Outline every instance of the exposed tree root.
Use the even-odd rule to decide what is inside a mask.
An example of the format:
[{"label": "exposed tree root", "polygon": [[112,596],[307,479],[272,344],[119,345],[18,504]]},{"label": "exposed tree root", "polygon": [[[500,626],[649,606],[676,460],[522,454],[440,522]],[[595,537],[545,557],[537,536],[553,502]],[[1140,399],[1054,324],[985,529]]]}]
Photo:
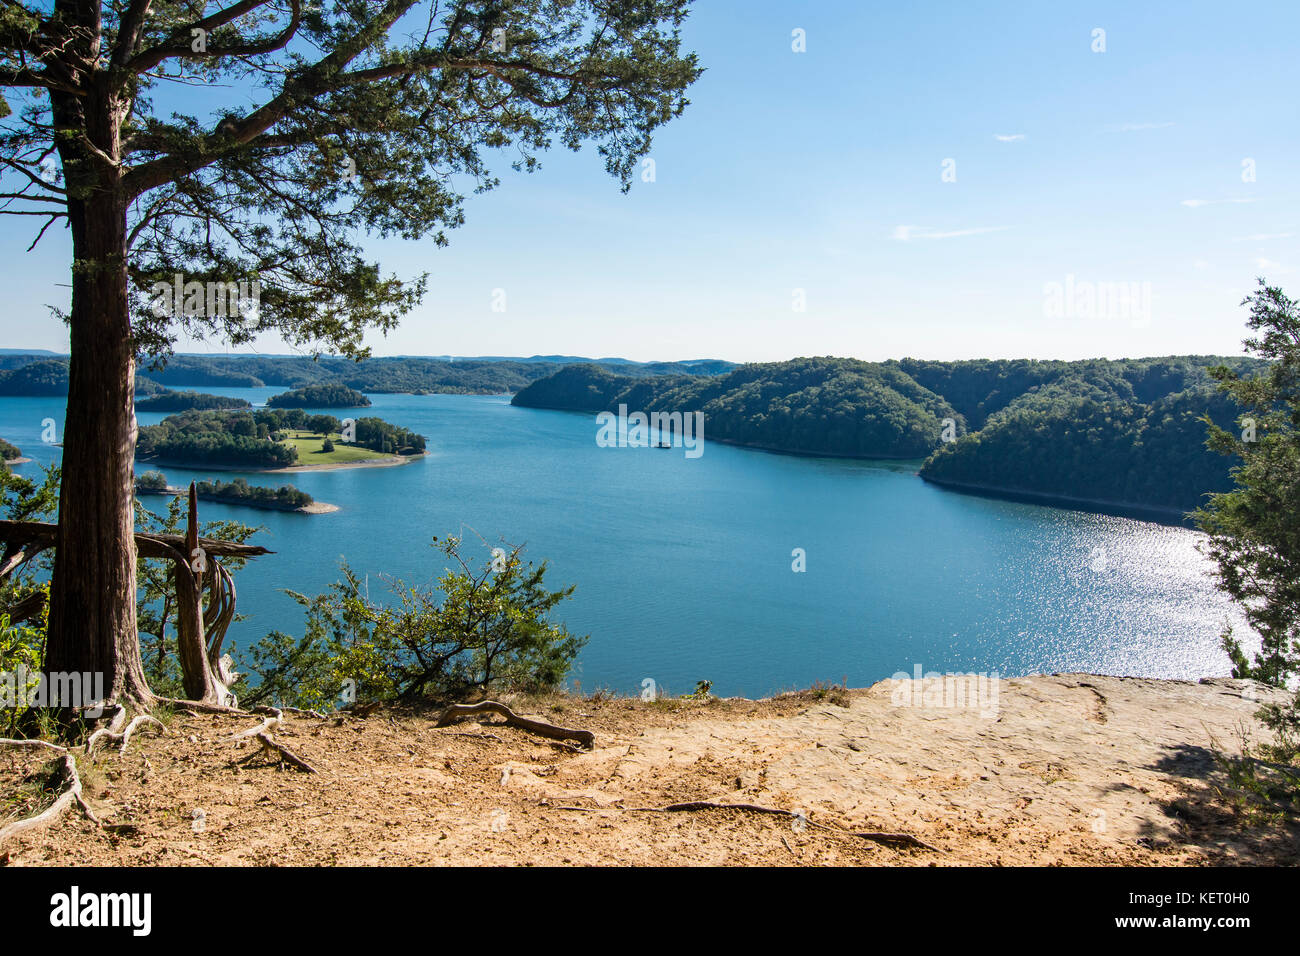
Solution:
[{"label": "exposed tree root", "polygon": [[85,743],[85,752],[89,755],[93,753],[101,738],[106,736],[120,740],[121,733],[127,717],[127,709],[120,704],[114,704],[113,712],[108,725],[93,732]]},{"label": "exposed tree root", "polygon": [[138,715],[120,733],[107,729],[96,731],[87,743],[86,750],[89,755],[93,750],[93,746],[102,735],[109,740],[119,744],[119,755],[125,754],[128,745],[133,734],[141,727],[154,727],[160,735],[166,735],[167,731],[165,726],[155,718],[147,715]]},{"label": "exposed tree root", "polygon": [[493,701],[484,701],[474,704],[457,704],[447,707],[440,716],[434,726],[443,727],[465,717],[493,713],[502,716],[507,724],[537,735],[557,740],[576,740],[591,749],[595,744],[595,736],[591,731],[569,729],[538,720],[517,715],[506,705]]},{"label": "exposed tree root", "polygon": [[182,699],[158,697],[156,702],[199,713],[231,716],[249,716],[252,712],[224,705],[207,703],[201,701]]},{"label": "exposed tree root", "polygon": [[20,748],[47,749],[62,754],[67,752],[67,748],[39,739],[14,739],[0,738],[0,748]]},{"label": "exposed tree root", "polygon": [[317,773],[316,769],[300,757],[276,741],[268,733],[260,732],[255,735],[265,749],[270,750],[278,754],[282,760],[300,771],[313,774]]},{"label": "exposed tree root", "polygon": [[853,831],[814,822],[802,814],[793,811],[750,804],[719,803],[704,801],[690,801],[659,807],[594,807],[560,806],[555,809],[582,812],[600,812],[604,811],[665,813],[710,810],[734,810],[778,816],[801,820],[808,826],[842,836],[849,836],[880,843],[906,845],[934,852],[945,852],[939,848],[931,845],[910,834],[878,831]]},{"label": "exposed tree root", "polygon": [[[50,807],[35,816],[14,822],[0,830],[0,846],[9,839],[20,834],[46,825],[58,819],[71,803],[75,802],[91,821],[99,825],[99,822],[82,797],[82,785],[77,771],[74,756],[65,749],[51,744],[45,744],[49,748],[62,752],[61,773],[68,785]],[[27,746],[33,743],[29,741],[0,741],[0,745],[10,745]]]}]

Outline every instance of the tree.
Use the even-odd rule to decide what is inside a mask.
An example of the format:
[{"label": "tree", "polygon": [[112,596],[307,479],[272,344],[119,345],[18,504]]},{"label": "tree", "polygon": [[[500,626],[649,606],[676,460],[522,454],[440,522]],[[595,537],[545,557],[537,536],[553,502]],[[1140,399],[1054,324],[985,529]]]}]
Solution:
[{"label": "tree", "polygon": [[[24,0],[6,0],[0,19],[0,154],[4,211],[42,222],[33,244],[60,219],[70,229],[73,249],[68,392],[58,539],[53,572],[46,666],[52,670],[103,672],[109,698],[146,707],[152,699],[141,662],[135,614],[136,556],[132,543],[133,386],[137,358],[165,356],[180,331],[240,344],[274,331],[292,344],[360,357],[367,328],[389,329],[421,298],[426,278],[403,282],[367,262],[352,236],[359,230],[444,242],[464,216],[456,182],[473,182],[477,192],[495,186],[484,151],[512,148],[515,168],[531,170],[554,138],[573,150],[591,141],[625,191],[655,129],[685,109],[684,91],[700,73],[693,55],[681,55],[679,31],[690,0],[315,0],[237,0],[220,8],[199,0],[54,0],[50,11]],[[207,121],[182,112],[191,86],[229,90],[228,109]]]},{"label": "tree", "polygon": [[1209,423],[1208,446],[1224,454],[1239,455],[1242,462],[1231,470],[1236,486],[1232,491],[1214,495],[1196,514],[1197,523],[1209,536],[1204,549],[1216,563],[1218,586],[1242,606],[1247,622],[1261,636],[1261,649],[1250,662],[1230,628],[1223,638],[1237,677],[1250,677],[1281,687],[1300,670],[1300,517],[1300,305],[1260,278],[1259,288],[1242,302],[1250,306],[1249,328],[1259,334],[1244,341],[1247,349],[1272,362],[1264,372],[1247,378],[1225,367],[1212,370],[1221,387],[1242,409],[1236,433]]},{"label": "tree", "polygon": [[370,600],[369,585],[345,564],[342,579],[326,593],[310,597],[288,591],[306,610],[305,634],[300,640],[276,631],[252,648],[252,669],[260,675],[260,683],[245,696],[245,702],[275,702],[308,707],[327,707],[349,689],[351,699],[449,702],[499,689],[549,690],[562,682],[587,639],[548,619],[552,610],[575,591],[573,586],[550,592],[543,582],[548,565],[523,562],[522,548],[497,548],[476,568],[467,557],[459,537],[433,541],[450,561],[435,589],[389,581],[390,604]]}]

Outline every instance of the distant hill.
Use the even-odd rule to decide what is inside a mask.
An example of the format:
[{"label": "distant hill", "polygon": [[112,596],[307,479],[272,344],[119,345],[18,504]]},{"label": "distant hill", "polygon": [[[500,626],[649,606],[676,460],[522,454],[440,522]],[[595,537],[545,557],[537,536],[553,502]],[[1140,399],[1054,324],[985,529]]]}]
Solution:
[{"label": "distant hill", "polygon": [[956,489],[1096,505],[1109,509],[1148,509],[1176,517],[1199,506],[1207,493],[1229,490],[1231,460],[1206,450],[1204,416],[1231,428],[1238,410],[1216,389],[1206,369],[1222,363],[1247,374],[1263,369],[1263,362],[1239,357],[1174,356],[1148,359],[1079,361],[989,360],[946,362],[906,359],[877,364],[837,358],[812,358],[741,366],[719,376],[629,377],[592,364],[571,366],[518,392],[514,405],[590,412],[613,411],[622,403],[631,411],[704,411],[706,437],[782,452],[865,458],[924,458],[919,474],[927,480]]},{"label": "distant hill", "polygon": [[[15,368],[0,371],[0,396],[66,396],[68,392],[68,359],[41,359]],[[136,376],[136,394],[150,395],[163,390],[157,383],[144,376]]]},{"label": "distant hill", "polygon": [[[170,389],[273,386],[297,389],[315,385],[342,385],[361,392],[429,394],[433,393],[496,394],[513,393],[575,361],[589,361],[559,356],[526,358],[378,357],[357,362],[336,356],[252,355],[209,355],[177,354],[158,364],[143,363],[138,374]],[[709,359],[669,362],[634,363],[623,359],[600,359],[595,364],[616,368],[623,374],[639,376],[683,373],[713,375],[735,368],[733,363]],[[53,358],[29,353],[0,354],[0,370],[13,370],[44,361],[57,361],[66,365],[66,356]],[[14,392],[4,394],[37,394]]]}]

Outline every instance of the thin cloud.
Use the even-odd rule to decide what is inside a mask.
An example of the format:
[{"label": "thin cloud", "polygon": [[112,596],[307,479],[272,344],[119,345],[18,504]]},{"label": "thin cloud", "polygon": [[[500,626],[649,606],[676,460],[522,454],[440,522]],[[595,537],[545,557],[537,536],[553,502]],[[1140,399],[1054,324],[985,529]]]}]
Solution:
[{"label": "thin cloud", "polygon": [[894,228],[891,238],[904,242],[916,239],[946,239],[1001,231],[1011,228],[1006,226],[992,227],[980,227],[948,231],[938,231],[923,227],[901,225]]},{"label": "thin cloud", "polygon": [[1197,208],[1208,205],[1227,204],[1245,204],[1257,202],[1256,198],[1227,198],[1225,199],[1190,199],[1182,200],[1180,204],[1190,208]]},{"label": "thin cloud", "polygon": [[1176,124],[1172,122],[1159,122],[1157,123],[1148,122],[1144,123],[1126,123],[1108,127],[1109,131],[1114,132],[1129,132],[1167,128],[1172,127]]},{"label": "thin cloud", "polygon": [[1026,134],[995,134],[994,138],[1000,142],[1011,142],[1022,141],[1026,139]]}]

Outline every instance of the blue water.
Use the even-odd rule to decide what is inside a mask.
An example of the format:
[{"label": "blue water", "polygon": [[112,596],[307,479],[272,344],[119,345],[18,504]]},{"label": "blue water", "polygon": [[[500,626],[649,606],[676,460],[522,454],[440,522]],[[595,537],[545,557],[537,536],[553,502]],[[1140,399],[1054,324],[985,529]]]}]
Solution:
[{"label": "blue water", "polygon": [[[1072,670],[1189,679],[1229,672],[1217,639],[1225,620],[1242,621],[1211,584],[1195,531],[1139,521],[963,495],[935,488],[915,477],[916,465],[789,457],[706,442],[703,456],[687,460],[682,450],[600,448],[593,416],[511,407],[505,396],[374,395],[372,413],[427,436],[431,455],[406,466],[245,477],[256,484],[292,483],[341,511],[316,517],[201,502],[201,519],[230,518],[266,529],[254,539],[277,552],[252,562],[237,578],[239,610],[249,617],[230,631],[237,648],[274,629],[302,634],[301,610],[280,588],[315,594],[336,579],[340,557],[368,576],[372,597],[381,593],[383,575],[431,584],[444,565],[430,538],[463,532],[485,560],[501,541],[526,545],[529,558],[550,561],[549,584],[577,584],[576,595],[556,612],[574,631],[592,635],[573,676],[586,688],[637,692],[648,677],[670,693],[685,693],[706,677],[717,694],[757,696],[828,680],[859,686],[913,668],[1021,674]],[[63,399],[2,398],[0,433],[36,461],[16,470],[31,475],[60,452],[41,441],[42,418],[63,423]],[[171,484],[235,474],[164,468]],[[260,402],[280,389],[210,389]],[[791,571],[796,547],[806,552],[806,573]],[[145,498],[156,511],[165,499]],[[141,414],[141,425],[162,419]]]}]

